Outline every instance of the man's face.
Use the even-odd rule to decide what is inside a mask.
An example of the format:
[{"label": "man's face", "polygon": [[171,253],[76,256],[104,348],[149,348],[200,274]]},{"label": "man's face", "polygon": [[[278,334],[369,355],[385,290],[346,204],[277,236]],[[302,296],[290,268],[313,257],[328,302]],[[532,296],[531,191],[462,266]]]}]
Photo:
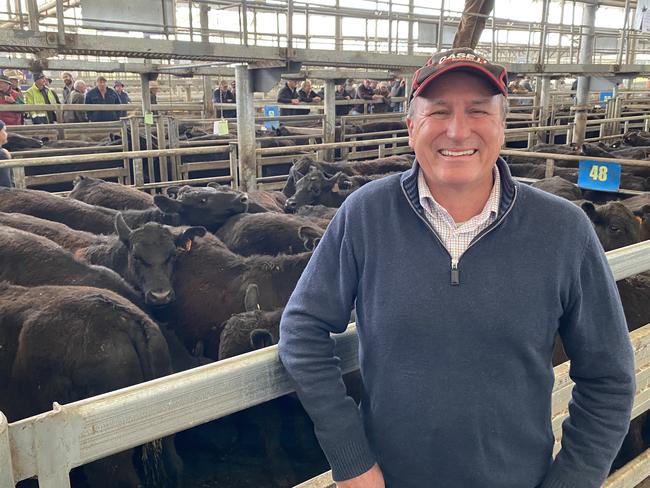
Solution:
[{"label": "man's face", "polygon": [[409,144],[414,150],[431,190],[444,186],[464,190],[482,187],[492,181],[492,171],[505,137],[501,95],[494,95],[494,90],[482,79],[470,74],[461,72],[452,72],[441,75],[430,83],[418,104],[413,119],[406,119],[409,135]]},{"label": "man's face", "polygon": [[47,85],[47,80],[46,78],[42,78],[40,79],[35,81],[36,86],[40,89]]},{"label": "man's face", "polygon": [[0,129],[0,146],[4,145],[7,141],[8,135],[6,129],[6,127],[2,127],[4,128]]},{"label": "man's face", "polygon": [[296,88],[297,84],[298,83],[294,80],[288,80],[287,83],[288,87],[292,89]]},{"label": "man's face", "polygon": [[311,83],[307,82],[305,82],[304,84],[303,82],[303,88],[302,86],[304,92],[309,93],[311,90]]},{"label": "man's face", "polygon": [[119,84],[118,84],[114,87],[116,91],[116,92],[121,93],[123,90],[123,85]]},{"label": "man's face", "polygon": [[0,92],[7,93],[9,93],[12,87],[13,86],[9,83],[2,81],[0,81]]},{"label": "man's face", "polygon": [[17,78],[10,78],[11,83],[14,88],[18,86],[19,79]]},{"label": "man's face", "polygon": [[73,82],[72,76],[70,74],[66,73],[62,76],[62,78],[66,86],[68,86],[72,84]]},{"label": "man's face", "polygon": [[77,87],[77,91],[81,92],[79,93],[84,93],[86,91],[87,87],[85,83],[80,83]]},{"label": "man's face", "polygon": [[99,89],[100,91],[104,91],[106,90],[107,82],[106,80],[101,79],[96,81],[96,85]]},{"label": "man's face", "polygon": [[220,90],[225,93],[228,89],[228,83],[226,82],[222,82],[220,85]]}]

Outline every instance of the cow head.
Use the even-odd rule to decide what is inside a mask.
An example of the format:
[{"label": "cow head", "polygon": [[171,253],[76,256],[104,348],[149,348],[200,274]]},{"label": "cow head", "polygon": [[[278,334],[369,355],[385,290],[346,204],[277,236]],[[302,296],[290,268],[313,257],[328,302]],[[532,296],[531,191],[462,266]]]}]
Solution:
[{"label": "cow head", "polygon": [[646,240],[650,240],[650,205],[645,205],[639,210],[634,212],[635,215],[640,222],[641,229],[640,230],[640,237],[642,241]]},{"label": "cow head", "polygon": [[12,132],[8,132],[7,137],[7,142],[2,146],[6,149],[11,152],[32,149],[37,149],[42,147],[43,143],[39,139],[28,137],[18,134]]},{"label": "cow head", "polygon": [[167,214],[178,214],[183,225],[201,225],[214,232],[231,216],[240,213],[245,213],[248,208],[248,197],[245,193],[234,190],[217,190],[213,188],[203,188],[183,187],[177,194],[176,200],[162,195],[154,195],[154,204]]},{"label": "cow head", "polygon": [[178,255],[183,252],[191,252],[194,237],[205,235],[206,229],[202,227],[190,227],[175,236],[169,228],[157,223],[148,223],[135,230],[130,229],[119,212],[115,219],[115,226],[117,234],[120,240],[128,249],[128,266],[127,277],[130,282],[141,291],[147,304],[155,306],[167,305],[173,301],[175,296],[172,286],[172,279],[175,261]]},{"label": "cow head", "polygon": [[584,202],[580,205],[590,219],[596,231],[598,237],[605,251],[608,251],[640,242],[640,223],[633,213],[620,202],[610,202],[604,205],[596,207],[592,202]]},{"label": "cow head", "polygon": [[322,198],[323,194],[332,193],[337,193],[340,191],[339,182],[343,177],[342,173],[337,173],[328,179],[327,175],[315,167],[311,167],[307,174],[302,178],[296,182],[296,190],[293,196],[286,201],[285,206],[285,212],[293,213],[297,208],[306,205],[310,205],[325,204]]}]

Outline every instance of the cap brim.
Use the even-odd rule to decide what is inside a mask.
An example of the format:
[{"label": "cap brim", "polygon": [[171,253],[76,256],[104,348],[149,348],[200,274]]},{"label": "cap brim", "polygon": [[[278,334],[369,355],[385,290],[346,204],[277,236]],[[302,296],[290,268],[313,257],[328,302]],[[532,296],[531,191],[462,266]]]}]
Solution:
[{"label": "cap brim", "polygon": [[[419,96],[430,83],[433,80],[439,76],[450,71],[461,69],[472,71],[477,71],[488,79],[498,91],[500,93],[507,97],[507,88],[503,81],[499,81],[495,75],[479,64],[472,62],[456,62],[444,67],[438,69],[428,76],[412,94],[411,99]],[[502,73],[506,73],[504,69]]]}]

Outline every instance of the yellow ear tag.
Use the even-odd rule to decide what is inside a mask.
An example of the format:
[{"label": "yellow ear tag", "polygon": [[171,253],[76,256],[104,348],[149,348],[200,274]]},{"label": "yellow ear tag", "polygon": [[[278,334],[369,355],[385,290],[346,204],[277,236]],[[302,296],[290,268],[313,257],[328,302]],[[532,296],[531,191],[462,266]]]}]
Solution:
[{"label": "yellow ear tag", "polygon": [[340,190],[338,182],[334,184],[331,191],[333,192],[331,193],[338,193]]},{"label": "yellow ear tag", "polygon": [[641,224],[643,223],[643,221],[642,217],[638,216],[634,215],[636,216],[634,216],[637,221]]},{"label": "yellow ear tag", "polygon": [[187,239],[184,243],[182,247],[183,250],[187,252],[190,252],[193,243],[192,239]]}]

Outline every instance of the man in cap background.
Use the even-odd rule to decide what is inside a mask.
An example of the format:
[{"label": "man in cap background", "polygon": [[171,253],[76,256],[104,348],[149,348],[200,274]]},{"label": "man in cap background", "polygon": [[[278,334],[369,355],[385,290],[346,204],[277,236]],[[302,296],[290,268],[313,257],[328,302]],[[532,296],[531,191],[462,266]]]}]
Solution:
[{"label": "man in cap background", "polygon": [[[85,94],[85,104],[111,104],[120,105],[120,99],[117,93],[111,88],[107,86],[107,81],[105,77],[101,75],[96,78],[96,86]],[[88,111],[87,113],[88,119],[92,122],[114,121],[119,120],[120,114],[120,110],[114,111]]]},{"label": "man in cap background", "polygon": [[[466,48],[436,54],[414,76],[407,120],[410,144],[417,158],[411,170],[374,181],[354,192],[339,209],[305,269],[285,309],[280,326],[279,354],[315,427],[315,431],[339,488],[420,488],[432,486],[462,488],[597,488],[602,484],[627,431],[635,392],[633,352],[615,282],[593,227],[581,209],[567,201],[515,181],[499,153],[505,138],[507,82],[505,69]],[[563,425],[562,448],[553,460],[554,439],[550,417],[553,383],[552,354],[557,333],[571,361],[571,377],[575,382],[569,416]],[[330,333],[345,331],[353,306],[356,312],[362,389],[360,407],[347,395]]]},{"label": "man in cap background", "polygon": [[[114,89],[118,95],[121,104],[130,104],[131,100],[129,95],[124,89],[124,85],[122,81],[116,80],[114,83]],[[127,112],[125,111],[120,111],[120,117],[127,117]]]},{"label": "man in cap background", "polygon": [[[6,75],[0,75],[0,104],[5,105],[14,105],[22,103],[22,97],[13,87],[11,80]],[[0,111],[0,118],[6,125],[22,125],[22,112],[16,111]]]},{"label": "man in cap background", "polygon": [[[57,104],[57,100],[53,92],[48,87],[48,80],[45,74],[38,72],[34,74],[34,82],[30,88],[25,93],[25,103],[29,105],[34,104],[40,105],[47,104]],[[30,114],[33,124],[43,124],[54,123],[56,120],[56,114],[52,111],[32,111]]]}]

